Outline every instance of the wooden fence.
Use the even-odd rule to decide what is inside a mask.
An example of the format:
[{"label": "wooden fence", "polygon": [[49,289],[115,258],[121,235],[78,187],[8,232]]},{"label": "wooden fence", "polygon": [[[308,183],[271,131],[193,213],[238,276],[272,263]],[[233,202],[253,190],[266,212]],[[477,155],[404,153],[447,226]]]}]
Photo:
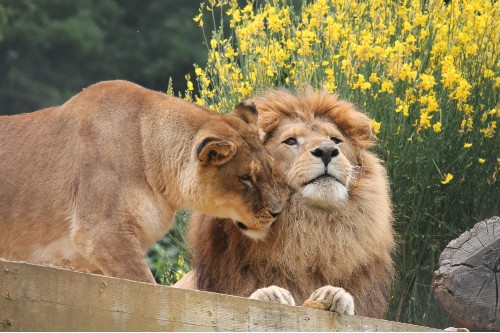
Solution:
[{"label": "wooden fence", "polygon": [[269,303],[213,293],[178,289],[159,285],[154,285],[49,267],[16,262],[0,261],[0,331],[438,331],[430,328],[357,316],[341,316],[324,311]]}]

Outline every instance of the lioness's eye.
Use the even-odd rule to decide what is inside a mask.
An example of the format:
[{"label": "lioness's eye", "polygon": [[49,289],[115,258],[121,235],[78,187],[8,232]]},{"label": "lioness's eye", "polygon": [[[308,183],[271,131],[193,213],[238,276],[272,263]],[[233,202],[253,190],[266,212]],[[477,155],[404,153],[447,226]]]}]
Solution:
[{"label": "lioness's eye", "polygon": [[249,187],[252,187],[253,185],[253,179],[250,175],[247,175],[239,177],[240,181],[244,184]]},{"label": "lioness's eye", "polygon": [[342,140],[336,137],[332,137],[330,138],[334,143],[338,144],[343,142]]},{"label": "lioness's eye", "polygon": [[297,144],[297,142],[296,138],[291,137],[282,142],[288,145],[292,146]]}]

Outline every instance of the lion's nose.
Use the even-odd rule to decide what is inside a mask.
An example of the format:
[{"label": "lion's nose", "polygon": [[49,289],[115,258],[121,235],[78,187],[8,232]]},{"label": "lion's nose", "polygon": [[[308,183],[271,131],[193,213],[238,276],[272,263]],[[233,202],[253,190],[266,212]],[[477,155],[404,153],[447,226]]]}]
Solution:
[{"label": "lion's nose", "polygon": [[311,150],[311,154],[316,157],[321,158],[326,167],[330,161],[331,161],[332,157],[336,157],[339,153],[339,149],[337,147],[329,146],[321,146],[313,150]]}]

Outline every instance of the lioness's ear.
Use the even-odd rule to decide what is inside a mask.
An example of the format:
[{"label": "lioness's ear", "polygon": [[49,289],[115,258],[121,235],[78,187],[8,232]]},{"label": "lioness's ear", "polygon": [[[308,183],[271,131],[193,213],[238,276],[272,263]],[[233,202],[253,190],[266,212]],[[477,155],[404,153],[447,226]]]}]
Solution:
[{"label": "lioness's ear", "polygon": [[197,149],[197,155],[200,162],[204,165],[212,164],[213,165],[222,165],[226,163],[231,160],[234,156],[237,150],[237,146],[232,142],[211,137],[206,137],[198,144]]},{"label": "lioness's ear", "polygon": [[230,114],[237,117],[241,119],[248,124],[252,125],[256,127],[257,127],[258,112],[257,111],[255,102],[252,100],[246,100],[246,101],[239,103]]}]

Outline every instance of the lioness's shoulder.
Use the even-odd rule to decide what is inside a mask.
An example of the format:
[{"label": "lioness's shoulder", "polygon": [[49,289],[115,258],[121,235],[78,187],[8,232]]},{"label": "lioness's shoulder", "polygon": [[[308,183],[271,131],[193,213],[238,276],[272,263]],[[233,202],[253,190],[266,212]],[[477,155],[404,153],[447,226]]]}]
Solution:
[{"label": "lioness's shoulder", "polygon": [[121,95],[126,96],[132,94],[139,94],[156,93],[161,94],[161,93],[151,90],[129,81],[123,80],[111,80],[107,81],[102,81],[89,86],[89,87],[83,89],[82,93],[87,94],[100,95],[98,94],[104,95],[117,96]]}]

